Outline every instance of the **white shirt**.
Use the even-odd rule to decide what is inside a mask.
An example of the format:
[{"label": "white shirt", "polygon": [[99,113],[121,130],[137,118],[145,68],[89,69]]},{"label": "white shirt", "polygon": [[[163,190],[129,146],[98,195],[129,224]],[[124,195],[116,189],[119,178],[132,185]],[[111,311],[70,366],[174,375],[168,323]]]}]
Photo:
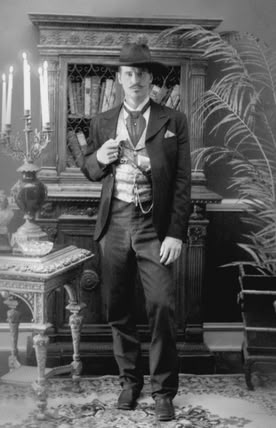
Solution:
[{"label": "white shirt", "polygon": [[[122,158],[122,162],[116,167],[115,178],[114,196],[119,199],[129,202],[139,203],[136,201],[147,201],[152,199],[152,191],[151,186],[143,174],[130,163],[126,162]],[[146,151],[145,144],[146,131],[148,124],[150,112],[150,106],[143,115],[146,121],[146,127],[140,139],[135,148],[131,152],[135,155],[137,164],[145,169],[150,168],[150,161]],[[128,112],[122,108],[119,116],[117,128],[117,138],[123,141],[128,141],[128,144],[133,147],[129,137],[126,125],[126,120],[128,116]],[[149,97],[141,103],[135,110],[132,108],[125,102],[127,108],[133,111],[140,111],[149,100]]]}]

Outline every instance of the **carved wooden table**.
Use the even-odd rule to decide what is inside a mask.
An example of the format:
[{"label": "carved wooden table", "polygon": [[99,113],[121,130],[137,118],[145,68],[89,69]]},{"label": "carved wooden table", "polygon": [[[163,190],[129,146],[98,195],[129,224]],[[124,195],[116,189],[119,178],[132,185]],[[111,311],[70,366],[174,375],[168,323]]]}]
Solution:
[{"label": "carved wooden table", "polygon": [[[8,253],[0,254],[0,291],[8,308],[7,317],[9,324],[12,342],[9,363],[10,372],[2,377],[3,381],[15,381],[22,378],[22,373],[30,377],[32,367],[22,366],[18,360],[18,351],[17,346],[20,315],[17,309],[18,299],[22,299],[31,310],[33,318],[33,329],[36,334],[33,339],[37,364],[34,386],[38,400],[38,419],[45,419],[47,403],[47,379],[51,376],[68,372],[72,372],[73,388],[78,391],[82,365],[79,352],[80,335],[83,316],[81,312],[85,305],[79,301],[79,289],[78,285],[84,263],[94,256],[91,252],[71,245],[60,249],[55,249],[50,253],[41,257],[30,257]],[[47,329],[51,326],[47,318],[47,301],[50,294],[59,287],[64,287],[68,295],[69,301],[66,307],[71,313],[69,320],[73,344],[73,360],[71,364],[50,369],[46,368],[47,347],[49,340]]]}]

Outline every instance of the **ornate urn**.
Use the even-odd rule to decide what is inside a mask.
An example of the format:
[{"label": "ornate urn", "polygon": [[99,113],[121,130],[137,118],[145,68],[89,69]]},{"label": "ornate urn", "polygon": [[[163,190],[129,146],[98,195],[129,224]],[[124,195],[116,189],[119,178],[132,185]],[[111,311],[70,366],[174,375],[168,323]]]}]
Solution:
[{"label": "ornate urn", "polygon": [[23,165],[16,170],[22,173],[22,177],[13,187],[11,192],[17,205],[23,212],[25,221],[23,225],[19,227],[12,237],[12,244],[14,252],[24,252],[24,246],[28,245],[29,242],[38,242],[47,240],[47,235],[35,222],[35,217],[37,212],[41,207],[47,196],[47,188],[45,184],[37,178],[37,173],[40,169],[31,161],[25,161]]},{"label": "ornate urn", "polygon": [[11,248],[10,243],[10,239],[9,235],[8,226],[10,222],[14,215],[14,213],[11,207],[10,207],[8,199],[3,190],[0,190],[0,251],[9,251]]}]

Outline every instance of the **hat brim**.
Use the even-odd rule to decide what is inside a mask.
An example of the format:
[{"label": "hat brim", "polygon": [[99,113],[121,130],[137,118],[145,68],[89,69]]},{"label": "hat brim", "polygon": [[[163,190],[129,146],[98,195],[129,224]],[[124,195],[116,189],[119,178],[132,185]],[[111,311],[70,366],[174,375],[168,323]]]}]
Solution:
[{"label": "hat brim", "polygon": [[135,62],[131,61],[119,61],[117,64],[118,68],[120,66],[140,67],[144,67],[149,69],[151,73],[155,75],[165,74],[169,71],[166,65],[160,62],[156,61],[147,62],[143,61],[142,62],[136,61]]}]

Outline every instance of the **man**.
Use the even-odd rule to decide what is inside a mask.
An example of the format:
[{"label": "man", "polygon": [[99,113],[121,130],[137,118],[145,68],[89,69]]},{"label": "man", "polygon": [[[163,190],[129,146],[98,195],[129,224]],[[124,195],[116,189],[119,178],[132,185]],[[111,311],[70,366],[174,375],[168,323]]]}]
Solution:
[{"label": "man", "polygon": [[[90,135],[83,168],[85,175],[91,180],[102,180],[102,192],[94,237],[100,244],[102,255],[102,276],[107,295],[108,321],[112,327],[114,355],[118,365],[122,390],[118,399],[118,409],[134,409],[143,385],[143,376],[141,368],[141,351],[134,318],[134,290],[135,268],[138,268],[145,296],[147,314],[151,333],[149,360],[151,383],[156,415],[159,420],[170,420],[174,418],[173,398],[178,390],[178,364],[176,346],[174,311],[175,307],[172,277],[172,264],[180,255],[183,241],[185,241],[190,209],[190,192],[191,180],[190,151],[186,118],[184,114],[157,104],[149,98],[154,72],[159,71],[163,65],[153,60],[147,44],[129,43],[122,47],[119,62],[118,80],[124,91],[125,99],[122,105],[100,114],[91,121]],[[131,118],[133,112],[142,110],[141,115]]]}]

